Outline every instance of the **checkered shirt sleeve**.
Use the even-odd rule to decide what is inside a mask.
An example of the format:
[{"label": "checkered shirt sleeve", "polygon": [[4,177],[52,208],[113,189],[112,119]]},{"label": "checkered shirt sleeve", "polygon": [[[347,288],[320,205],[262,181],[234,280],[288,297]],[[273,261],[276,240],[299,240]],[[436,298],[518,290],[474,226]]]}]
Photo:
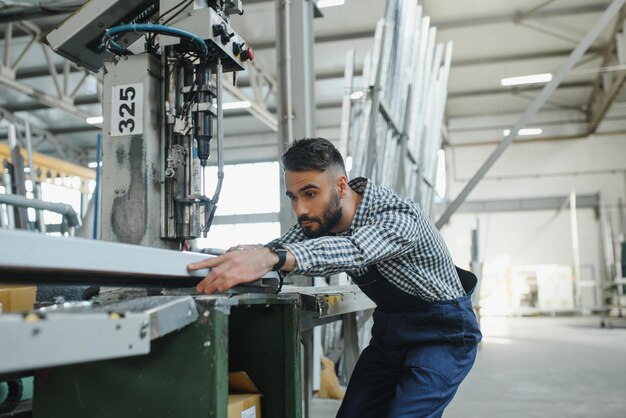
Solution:
[{"label": "checkered shirt sleeve", "polygon": [[308,276],[325,276],[344,271],[354,277],[364,274],[369,266],[376,265],[377,270],[389,281],[403,291],[429,301],[451,299],[465,294],[446,246],[440,234],[416,203],[388,189],[374,185],[364,177],[350,181],[351,188],[363,195],[350,229],[338,235],[307,239],[298,223],[276,241],[289,250],[295,256],[297,267],[292,273]]}]

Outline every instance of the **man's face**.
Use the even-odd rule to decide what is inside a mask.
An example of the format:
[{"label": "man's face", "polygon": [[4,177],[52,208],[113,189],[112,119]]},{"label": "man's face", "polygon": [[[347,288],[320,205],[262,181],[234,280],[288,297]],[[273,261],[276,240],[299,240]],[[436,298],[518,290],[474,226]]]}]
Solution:
[{"label": "man's face", "polygon": [[286,194],[290,198],[293,209],[304,234],[311,239],[322,236],[333,230],[341,221],[343,211],[336,179],[331,170],[325,172],[313,171],[296,172],[292,171],[285,171],[285,178]]}]

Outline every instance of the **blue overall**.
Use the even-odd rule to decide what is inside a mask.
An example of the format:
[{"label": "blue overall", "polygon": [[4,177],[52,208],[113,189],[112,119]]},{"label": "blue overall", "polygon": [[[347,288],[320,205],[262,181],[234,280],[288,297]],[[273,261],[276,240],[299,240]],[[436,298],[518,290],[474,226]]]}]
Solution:
[{"label": "blue overall", "polygon": [[462,381],[469,372],[474,362],[481,335],[471,304],[470,297],[477,282],[476,276],[457,267],[457,271],[467,295],[456,299],[434,302],[427,302],[402,291],[387,281],[374,267],[366,275],[351,278],[377,306],[373,314],[372,340],[361,354],[349,382],[343,402],[336,418],[366,418],[441,417],[445,408],[452,399]]}]

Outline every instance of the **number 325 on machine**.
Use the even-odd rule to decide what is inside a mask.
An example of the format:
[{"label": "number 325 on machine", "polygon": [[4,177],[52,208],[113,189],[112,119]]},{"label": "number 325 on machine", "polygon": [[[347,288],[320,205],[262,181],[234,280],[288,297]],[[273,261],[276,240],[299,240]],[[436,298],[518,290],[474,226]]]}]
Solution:
[{"label": "number 325 on machine", "polygon": [[112,95],[111,118],[111,136],[121,136],[143,134],[143,83],[137,83],[135,84],[118,85],[113,87]]}]

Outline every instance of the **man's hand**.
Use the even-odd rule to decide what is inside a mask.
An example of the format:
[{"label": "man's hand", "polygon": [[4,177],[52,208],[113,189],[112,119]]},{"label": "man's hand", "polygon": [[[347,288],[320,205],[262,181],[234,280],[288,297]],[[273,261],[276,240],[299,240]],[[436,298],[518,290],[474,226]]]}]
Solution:
[{"label": "man's hand", "polygon": [[239,284],[252,282],[260,278],[272,269],[272,268],[278,261],[278,256],[272,252],[269,248],[259,248],[255,247],[252,249],[243,247],[234,247],[223,255],[216,257],[206,259],[200,262],[188,264],[187,269],[190,271],[198,270],[207,268],[211,269],[209,273],[196,287],[197,291],[201,293],[211,294],[217,292],[223,292]]}]

